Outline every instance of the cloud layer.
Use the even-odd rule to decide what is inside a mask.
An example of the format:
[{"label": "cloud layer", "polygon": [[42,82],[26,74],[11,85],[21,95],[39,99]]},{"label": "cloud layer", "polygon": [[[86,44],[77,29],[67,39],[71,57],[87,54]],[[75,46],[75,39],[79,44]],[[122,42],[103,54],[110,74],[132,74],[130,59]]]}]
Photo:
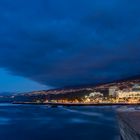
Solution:
[{"label": "cloud layer", "polygon": [[45,85],[55,86],[56,87],[76,85],[87,84],[93,84],[101,82],[107,82],[112,80],[126,78],[135,75],[140,74],[140,41],[140,10],[139,6],[140,4],[139,0],[94,0],[66,0],[19,0],[0,0],[0,67],[7,69],[14,75],[22,76],[33,80]]}]

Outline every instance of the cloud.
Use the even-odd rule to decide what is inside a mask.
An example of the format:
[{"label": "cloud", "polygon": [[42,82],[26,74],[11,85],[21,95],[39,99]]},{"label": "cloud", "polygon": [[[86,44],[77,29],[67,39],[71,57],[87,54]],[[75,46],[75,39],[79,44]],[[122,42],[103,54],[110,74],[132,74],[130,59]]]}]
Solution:
[{"label": "cloud", "polygon": [[70,0],[67,1],[63,0],[58,1],[56,0],[35,0],[37,1],[29,0],[20,1],[16,0],[11,1],[9,0],[2,0],[0,3],[0,32],[0,66],[10,71],[14,75],[22,76],[33,80],[45,85],[55,86],[57,87],[73,85],[90,84],[102,82],[107,82],[112,80],[119,79],[139,74],[140,72],[140,56],[139,58],[140,46],[139,38],[140,32],[140,17],[139,19],[140,11],[139,6],[140,2],[137,0],[132,1],[120,0],[94,0],[96,1],[88,0],[82,0],[78,1]]}]

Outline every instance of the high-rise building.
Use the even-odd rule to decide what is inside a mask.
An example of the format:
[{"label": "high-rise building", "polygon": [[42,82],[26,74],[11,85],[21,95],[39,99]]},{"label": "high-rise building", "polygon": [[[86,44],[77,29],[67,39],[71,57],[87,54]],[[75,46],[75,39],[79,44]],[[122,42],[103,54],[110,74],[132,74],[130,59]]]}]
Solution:
[{"label": "high-rise building", "polygon": [[118,89],[118,87],[117,86],[113,86],[109,88],[109,96],[116,97],[116,92]]}]

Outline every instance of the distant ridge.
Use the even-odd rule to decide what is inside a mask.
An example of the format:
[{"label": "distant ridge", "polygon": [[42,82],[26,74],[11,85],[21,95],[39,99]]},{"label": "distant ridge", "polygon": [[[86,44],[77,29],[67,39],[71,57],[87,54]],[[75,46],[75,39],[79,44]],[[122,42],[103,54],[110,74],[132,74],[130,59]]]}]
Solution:
[{"label": "distant ridge", "polygon": [[37,94],[41,95],[54,94],[59,94],[72,93],[76,93],[88,91],[92,91],[109,90],[107,89],[111,86],[117,86],[121,89],[126,88],[130,88],[136,83],[140,83],[140,75],[134,75],[136,76],[125,78],[126,79],[114,80],[110,81],[106,83],[105,82],[97,84],[81,85],[70,86],[58,88],[51,89],[47,90],[43,90],[28,92],[20,93],[6,92],[2,92],[1,91],[0,96],[4,96],[19,95],[39,95]]},{"label": "distant ridge", "polygon": [[102,91],[107,91],[110,86],[117,86],[121,89],[128,88],[128,89],[132,87],[134,84],[139,83],[140,83],[140,76],[134,76],[136,77],[131,77],[124,79],[114,81],[106,83],[95,84],[87,85],[71,86],[64,87],[60,88],[52,89],[47,90],[35,91],[27,93],[25,94],[31,94],[29,95],[34,94],[34,95],[41,94],[45,94],[43,95],[50,94],[59,94],[72,93],[76,93],[88,91],[100,91],[104,92]]},{"label": "distant ridge", "polygon": [[[8,101],[25,102],[33,102],[38,100],[45,101],[47,99],[63,99],[61,98],[73,99],[77,98],[80,99],[84,96],[91,93],[92,92],[101,92],[106,97],[108,97],[109,89],[112,86],[116,86],[121,90],[126,89],[131,90],[133,85],[136,84],[140,83],[140,77],[136,76],[137,77],[132,77],[121,80],[112,81],[112,82],[95,85],[90,85],[66,87],[56,89],[44,90],[29,92],[17,94],[15,94],[8,99]],[[7,98],[6,99],[7,101]]]},{"label": "distant ridge", "polygon": [[85,85],[87,84],[82,85],[68,86],[63,87],[59,88],[55,88],[51,90],[54,90],[68,89],[70,88],[71,89],[72,88],[76,89],[77,88],[82,88],[95,87],[108,84],[117,83],[123,82],[136,80],[140,81],[140,75],[136,75],[134,76],[133,76],[121,79],[113,80],[108,82],[104,82],[96,84],[89,84]]}]

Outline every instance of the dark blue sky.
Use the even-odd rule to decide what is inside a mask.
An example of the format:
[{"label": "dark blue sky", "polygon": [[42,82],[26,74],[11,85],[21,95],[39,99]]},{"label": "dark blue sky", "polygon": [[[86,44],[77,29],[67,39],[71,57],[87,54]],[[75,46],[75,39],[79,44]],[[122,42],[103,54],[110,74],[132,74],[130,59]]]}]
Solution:
[{"label": "dark blue sky", "polygon": [[75,85],[94,84],[101,82],[107,82],[118,79],[129,77],[140,74],[140,7],[140,0],[61,0],[1,0],[0,3],[0,69],[0,91],[20,91],[35,90],[53,87],[59,87]]}]

